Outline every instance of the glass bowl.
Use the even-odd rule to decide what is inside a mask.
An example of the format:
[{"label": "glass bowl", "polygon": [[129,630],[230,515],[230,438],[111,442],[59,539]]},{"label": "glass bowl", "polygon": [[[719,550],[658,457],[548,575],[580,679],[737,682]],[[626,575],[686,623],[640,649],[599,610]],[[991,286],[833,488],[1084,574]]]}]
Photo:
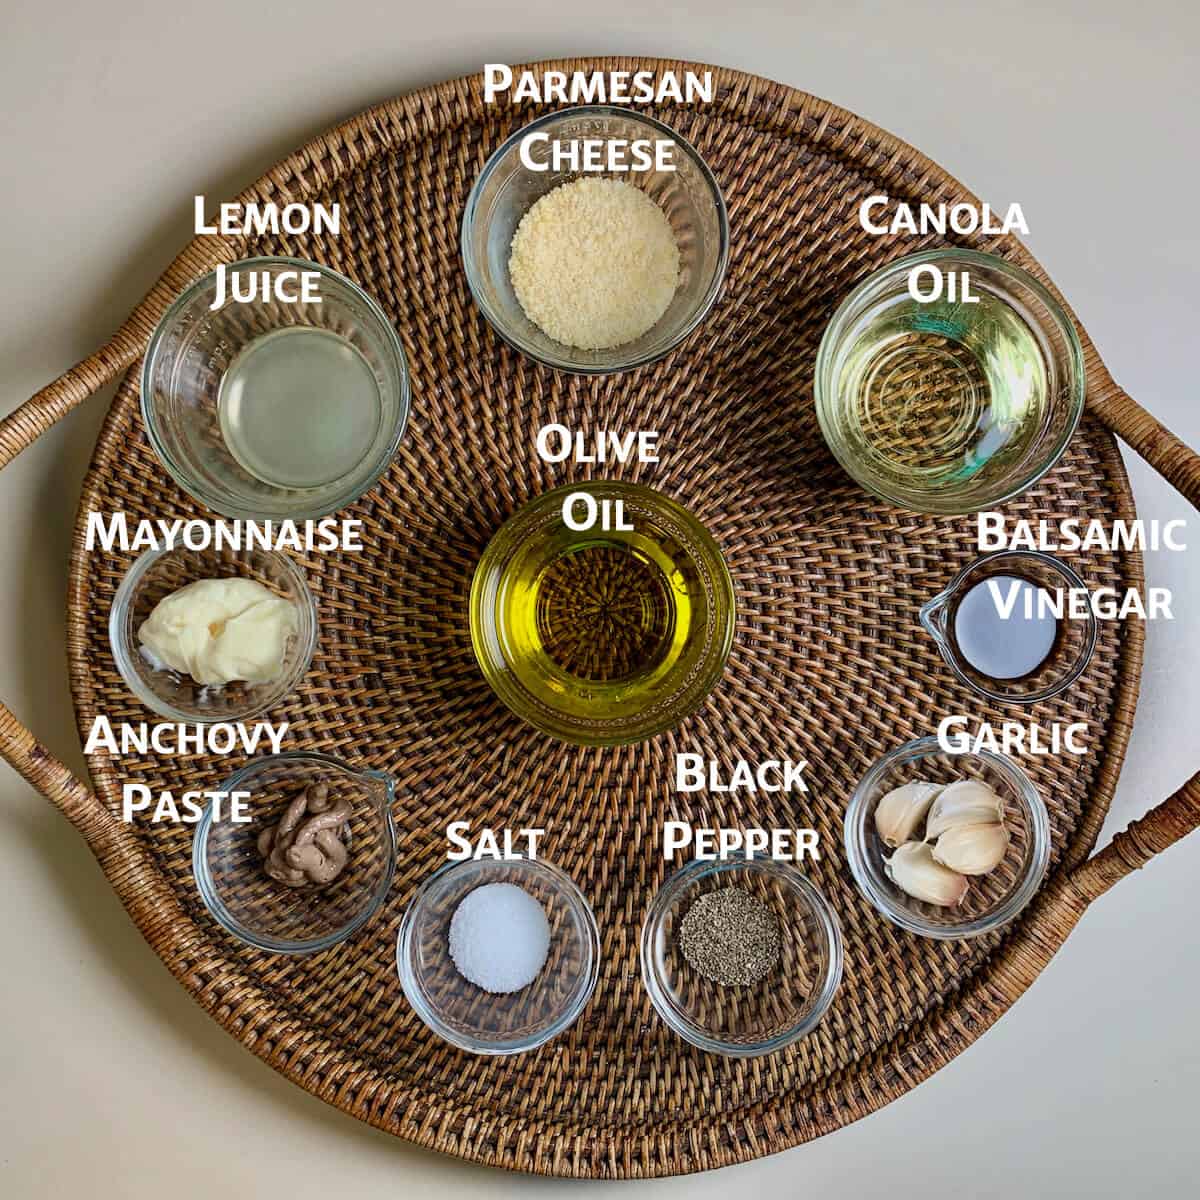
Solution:
[{"label": "glass bowl", "polygon": [[[640,943],[643,982],[658,1014],[680,1037],[703,1050],[732,1057],[752,1057],[775,1052],[805,1036],[819,1024],[836,994],[842,977],[843,949],[839,923],[825,898],[794,865],[767,859],[738,856],[722,860],[694,860],[675,872],[654,897],[642,927]],[[732,886],[741,888],[772,908],[778,917],[781,937],[780,960],[765,978],[750,986],[723,986],[704,977],[689,964],[678,944],[676,929],[698,897]]]},{"label": "glass bowl", "polygon": [[[531,500],[505,523],[488,544],[475,570],[470,595],[470,627],[474,651],[483,673],[498,696],[516,714],[550,735],[585,746],[636,743],[674,726],[698,709],[721,677],[731,647],[735,623],[735,598],[731,578],[715,540],[685,508],[645,486],[613,481],[598,481],[560,487]],[[582,493],[598,506],[620,504],[632,531],[571,530],[563,518],[564,501]]]},{"label": "glass bowl", "polygon": [[[906,510],[957,516],[992,507],[1028,489],[1058,461],[1078,424],[1084,405],[1085,375],[1080,339],[1066,314],[1047,289],[1025,271],[995,256],[961,249],[937,249],[903,258],[882,268],[855,287],[838,308],[821,339],[814,372],[815,407],[823,434],[836,460],[866,490]],[[935,302],[916,305],[907,292],[909,271],[926,266],[968,274],[977,303]]]},{"label": "glass bowl", "polygon": [[[986,751],[952,755],[942,750],[936,738],[928,737],[907,743],[882,756],[868,771],[853,793],[845,815],[844,838],[849,866],[861,893],[889,920],[908,931],[931,938],[954,939],[974,937],[997,930],[1017,916],[1037,892],[1047,871],[1051,850],[1050,822],[1044,803],[1028,775],[1008,757]],[[955,908],[938,907],[908,896],[886,876],[883,866],[886,848],[875,828],[874,812],[883,796],[900,785],[920,780],[946,784],[962,779],[977,779],[991,786],[1002,799],[1011,837],[1004,859],[991,874],[971,877],[965,900]]]},{"label": "glass bowl", "polygon": [[[186,492],[223,516],[245,519],[317,519],[358,499],[379,480],[393,457],[406,427],[410,402],[409,374],[403,348],[394,328],[378,304],[349,279],[319,264],[285,257],[257,257],[230,264],[228,272],[265,272],[273,280],[289,270],[318,272],[320,301],[234,303],[229,297],[215,312],[210,309],[217,296],[217,273],[206,274],[186,288],[165,313],[150,340],[141,371],[141,408],[150,444],[169,473]],[[376,379],[380,406],[377,429],[357,464],[322,485],[314,487],[276,486],[248,472],[228,448],[222,428],[220,402],[222,379],[240,351],[266,335],[296,328],[313,328],[335,334],[354,350]]]},{"label": "glass bowl", "polygon": [[[211,803],[197,827],[193,844],[193,870],[201,897],[210,914],[226,931],[259,950],[292,954],[313,953],[339,944],[366,923],[380,908],[390,887],[395,867],[396,839],[391,810],[396,785],[390,775],[374,770],[357,769],[329,755],[305,751],[263,756],[252,761],[219,786],[224,791],[249,791],[250,824],[234,823],[225,810],[216,821]],[[277,824],[292,800],[309,784],[325,782],[334,801],[347,800],[352,810],[342,837],[349,851],[345,868],[328,886],[289,887],[267,875],[257,842],[263,831]]]},{"label": "glass bowl", "polygon": [[[462,221],[461,246],[466,278],[475,301],[498,335],[519,351],[548,366],[579,374],[599,374],[631,369],[662,358],[697,328],[714,304],[724,278],[729,249],[728,218],[719,185],[698,152],[684,139],[656,119],[623,109],[599,105],[570,108],[541,117],[510,136],[489,158],[469,194]],[[664,209],[680,251],[680,283],[666,312],[646,334],[621,346],[596,350],[577,349],[553,340],[527,318],[514,292],[508,268],[512,238],[523,216],[541,196],[579,175],[550,167],[538,173],[522,164],[519,147],[527,134],[547,132],[552,141],[585,137],[606,142],[616,139],[671,139],[677,147],[674,171],[653,170],[622,173],[614,176],[641,188]],[[549,153],[548,143],[532,147],[532,157],[545,162]]]},{"label": "glass bowl", "polygon": [[[592,909],[576,885],[562,870],[545,861],[522,858],[510,861],[470,860],[445,864],[418,888],[405,913],[397,940],[397,967],[402,988],[412,1007],[431,1030],[450,1044],[472,1053],[491,1056],[516,1054],[539,1047],[571,1026],[588,1003],[599,976],[600,939]],[[459,904],[478,887],[503,882],[521,887],[541,904],[551,929],[548,958],[532,982],[515,992],[491,993],[462,977],[449,954],[449,926]]]},{"label": "glass bowl", "polygon": [[948,586],[920,609],[920,623],[934,639],[941,654],[956,676],[980,695],[999,702],[1029,705],[1055,696],[1075,682],[1085,670],[1095,650],[1099,623],[1090,608],[1085,619],[1064,618],[1058,622],[1057,634],[1048,656],[1032,671],[1018,678],[1005,679],[993,677],[976,668],[963,654],[957,641],[955,617],[963,597],[980,583],[994,576],[1014,576],[1053,593],[1058,588],[1085,588],[1083,580],[1066,564],[1045,552],[1019,550],[997,552],[980,558],[959,572]]},{"label": "glass bowl", "polygon": [[[300,568],[286,555],[272,551],[217,549],[196,550],[178,549],[147,551],[132,565],[119,586],[109,616],[110,645],[120,675],[139,700],[153,711],[172,720],[203,723],[243,721],[274,708],[293,691],[308,670],[318,641],[317,607]],[[222,687],[202,686],[186,675],[153,665],[143,654],[136,634],[160,600],[185,585],[203,578],[250,577],[295,604],[299,624],[296,635],[290,640],[281,675],[274,681],[256,684],[236,680]]]}]

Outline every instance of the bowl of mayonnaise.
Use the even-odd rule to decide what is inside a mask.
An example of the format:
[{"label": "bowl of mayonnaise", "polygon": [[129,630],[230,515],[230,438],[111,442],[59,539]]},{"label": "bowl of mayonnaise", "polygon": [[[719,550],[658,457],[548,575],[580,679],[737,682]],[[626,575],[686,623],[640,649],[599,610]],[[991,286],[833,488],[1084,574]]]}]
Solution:
[{"label": "bowl of mayonnaise", "polygon": [[200,723],[242,721],[273,708],[292,692],[310,665],[317,641],[317,608],[302,571],[286,554],[256,548],[230,548],[150,550],[134,563],[118,588],[109,620],[110,644],[118,671],[135,695],[152,711],[174,720]]}]

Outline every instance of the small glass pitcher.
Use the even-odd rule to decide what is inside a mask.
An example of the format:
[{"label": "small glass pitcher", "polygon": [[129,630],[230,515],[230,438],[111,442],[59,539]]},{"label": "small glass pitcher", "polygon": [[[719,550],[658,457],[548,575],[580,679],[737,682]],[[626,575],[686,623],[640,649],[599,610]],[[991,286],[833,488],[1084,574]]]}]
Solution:
[{"label": "small glass pitcher", "polygon": [[1053,697],[1076,681],[1088,665],[1096,645],[1099,627],[1090,608],[1086,619],[1061,619],[1051,650],[1034,669],[1017,678],[996,678],[980,670],[966,658],[957,639],[955,618],[962,599],[979,584],[994,576],[1013,576],[1052,593],[1060,589],[1085,588],[1083,580],[1069,566],[1047,553],[1020,550],[1002,551],[979,558],[958,573],[948,586],[920,608],[919,621],[934,639],[943,658],[961,681],[984,698],[1005,703],[1028,705]]},{"label": "small glass pitcher", "polygon": [[[193,847],[193,868],[200,895],[212,916],[228,931],[259,950],[300,954],[326,949],[346,939],[377,913],[389,890],[395,869],[396,837],[391,811],[395,793],[395,779],[380,771],[354,768],[333,756],[303,751],[258,756],[220,785],[223,792],[248,791],[248,824],[231,820],[227,801],[217,819],[212,803],[198,824]],[[327,886],[289,886],[268,874],[258,839],[265,831],[276,827],[294,799],[313,783],[324,783],[335,800],[347,803],[351,811],[340,837],[348,851],[344,868]]]}]

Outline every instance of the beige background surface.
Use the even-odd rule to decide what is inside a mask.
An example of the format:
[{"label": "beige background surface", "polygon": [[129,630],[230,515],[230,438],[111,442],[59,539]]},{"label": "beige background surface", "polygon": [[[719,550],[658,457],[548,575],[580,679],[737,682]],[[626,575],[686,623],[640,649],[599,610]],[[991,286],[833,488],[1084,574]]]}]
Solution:
[{"label": "beige background surface", "polygon": [[[227,198],[307,137],[374,101],[481,65],[563,54],[646,52],[720,62],[783,80],[849,107],[918,145],[995,205],[1020,200],[1031,225],[1030,245],[1072,301],[1118,380],[1192,445],[1200,445],[1194,369],[1200,241],[1196,232],[1199,9],[1191,0],[1075,3],[725,4],[433,1],[156,4],[143,0],[65,4],[0,1],[3,408],[10,408],[104,341],[189,236],[192,195]],[[288,1084],[232,1041],[187,998],[136,933],[79,838],[21,780],[0,767],[0,1194],[19,1200],[47,1197],[382,1196],[562,1195],[622,1186],[625,1196],[789,1195],[923,1197],[1193,1195],[1200,1158],[1195,1126],[1200,1074],[1197,836],[1098,904],[1045,975],[993,1032],[915,1093],[846,1131],[778,1157],[686,1181],[594,1186],[505,1176],[418,1151],[353,1122]],[[83,770],[67,688],[63,616],[70,523],[107,394],[75,414],[0,476],[5,568],[0,574],[0,694],[52,749]],[[1174,587],[1179,620],[1149,630],[1142,706],[1107,837],[1200,766],[1194,719],[1200,703],[1200,524],[1192,513],[1193,553],[1148,556],[1149,582]],[[1143,516],[1187,515],[1183,504],[1136,460],[1131,473]]]}]

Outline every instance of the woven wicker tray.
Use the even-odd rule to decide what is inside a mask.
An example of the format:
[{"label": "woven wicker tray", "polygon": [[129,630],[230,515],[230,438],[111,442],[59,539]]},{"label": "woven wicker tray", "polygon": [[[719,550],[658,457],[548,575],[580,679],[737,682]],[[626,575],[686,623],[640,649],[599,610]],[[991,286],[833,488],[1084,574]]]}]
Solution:
[{"label": "woven wicker tray", "polygon": [[[121,783],[215,785],[228,761],[90,758],[94,792],[75,779],[0,705],[0,752],[78,826],[140,930],[192,996],[243,1044],[306,1089],[356,1117],[425,1146],[502,1167],[579,1176],[669,1175],[748,1159],[803,1142],[878,1108],[924,1079],[985,1031],[1034,980],[1093,899],[1200,822],[1200,775],[1091,860],[1087,858],[1112,797],[1133,719],[1142,649],[1140,624],[1105,622],[1091,668],[1068,694],[1033,711],[1039,721],[1090,720],[1093,751],[1080,760],[1026,760],[1052,811],[1054,864],[1040,896],[1008,933],[962,944],[921,941],[890,926],[856,894],[841,854],[841,815],[854,782],[878,754],[979,703],[955,681],[915,622],[916,609],[975,554],[971,521],[906,515],[870,500],[832,462],[815,423],[810,385],[816,342],[839,299],[871,269],[937,240],[865,237],[856,204],[874,190],[913,202],[973,200],[963,187],[911,148],[843,110],[760,78],[721,69],[714,104],[654,111],[700,148],[725,190],[732,229],[732,263],[722,299],[701,329],[664,362],[628,375],[587,379],[551,373],[511,352],[472,307],[458,257],[458,222],[470,183],[494,146],[540,110],[532,105],[483,107],[477,79],[456,80],[383,104],[317,139],[269,172],[241,198],[341,202],[341,238],[199,238],[188,246],[110,342],[0,423],[0,466],[140,355],[158,317],[184,284],[219,261],[278,252],[318,260],[354,278],[381,302],[401,333],[413,371],[413,419],[393,468],[352,513],[365,521],[367,552],[303,560],[321,611],[321,645],[307,680],[284,710],[291,746],[321,748],[399,776],[400,866],[386,908],[349,943],[308,959],[262,956],[231,940],[206,915],[191,877],[191,829],[120,823]],[[697,717],[644,745],[610,750],[566,748],[524,726],[494,699],[473,661],[464,608],[470,573],[489,536],[526,498],[587,471],[544,466],[532,451],[535,428],[551,419],[586,428],[657,428],[664,463],[610,472],[649,483],[688,504],[724,547],[740,605],[736,641],[724,681]],[[730,1061],[691,1050],[656,1019],[640,982],[636,935],[650,896],[666,875],[656,832],[667,815],[727,824],[816,825],[825,857],[810,873],[839,911],[847,942],[846,980],[821,1029],[789,1050],[759,1061]],[[596,997],[572,1031],[538,1051],[512,1060],[471,1059],[432,1039],[405,1003],[394,974],[394,938],[408,896],[444,857],[444,826],[460,816],[492,824],[546,825],[545,854],[572,873],[595,907],[604,949]],[[105,632],[109,605],[131,558],[82,550],[85,511],[123,509],[133,518],[203,515],[158,466],[143,436],[134,370],[124,378],[98,442],[81,500],[70,578],[69,651],[77,718],[147,719],[116,673]],[[1007,511],[1020,516],[1133,516],[1132,498],[1113,434],[1118,433],[1194,503],[1200,495],[1199,460],[1115,386],[1085,335],[1089,412],[1062,463]],[[693,798],[673,795],[670,768],[676,749],[699,749],[725,761],[787,754],[810,761],[808,798]],[[1090,585],[1141,586],[1142,560],[1136,553],[1072,559]],[[555,63],[560,69],[682,69],[693,64],[627,60]],[[961,239],[1046,275],[1015,240]]]}]

